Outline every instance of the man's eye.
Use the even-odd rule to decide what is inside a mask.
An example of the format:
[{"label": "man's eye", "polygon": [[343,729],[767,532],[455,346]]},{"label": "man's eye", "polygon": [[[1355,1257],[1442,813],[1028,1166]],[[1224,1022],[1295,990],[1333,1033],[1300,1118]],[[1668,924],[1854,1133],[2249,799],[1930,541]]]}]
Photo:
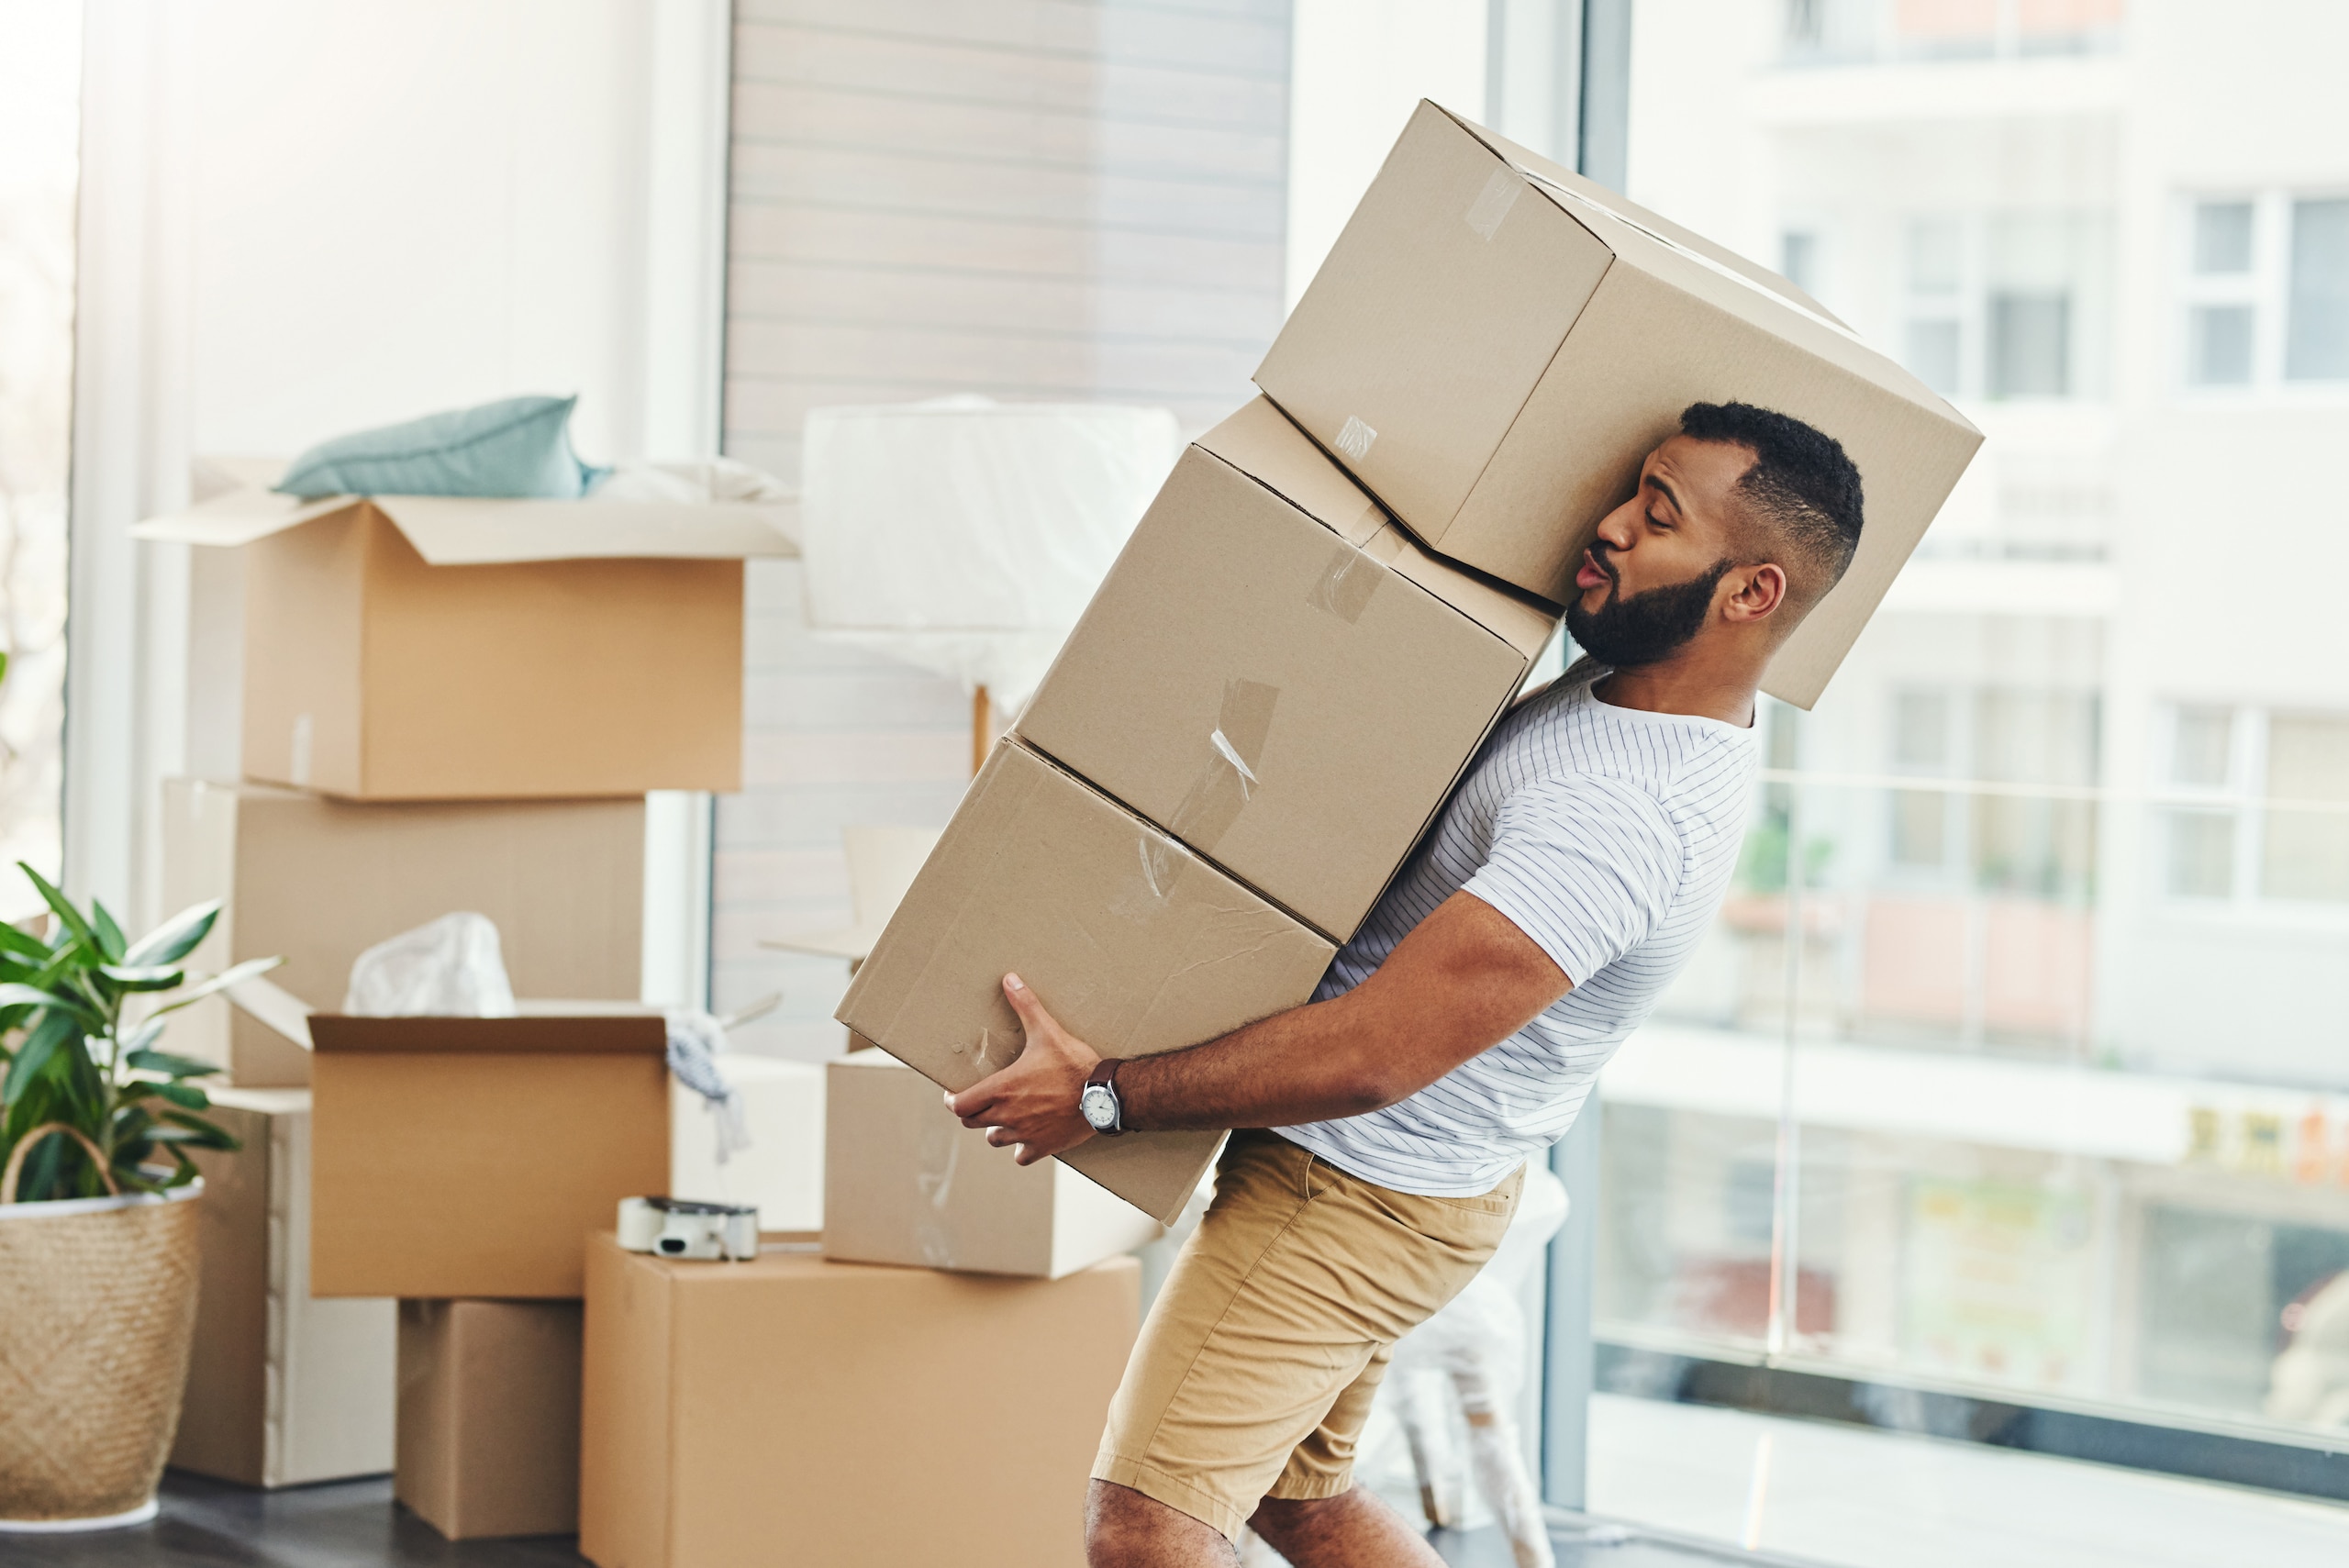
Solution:
[{"label": "man's eye", "polygon": [[1673,526],[1670,522],[1656,513],[1652,512],[1647,515],[1647,521],[1652,528],[1668,531]]}]

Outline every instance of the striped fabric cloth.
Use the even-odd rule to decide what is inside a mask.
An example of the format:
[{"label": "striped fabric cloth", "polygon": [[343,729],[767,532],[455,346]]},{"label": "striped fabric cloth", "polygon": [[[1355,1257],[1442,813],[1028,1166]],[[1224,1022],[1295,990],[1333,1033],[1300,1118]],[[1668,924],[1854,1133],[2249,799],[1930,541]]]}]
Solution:
[{"label": "striped fabric cloth", "polygon": [[1566,1133],[1601,1068],[1685,964],[1716,913],[1738,859],[1758,754],[1753,732],[1710,719],[1611,706],[1591,694],[1596,669],[1582,669],[1511,713],[1496,730],[1425,844],[1330,967],[1314,999],[1341,995],[1371,974],[1408,932],[1453,893],[1464,889],[1498,909],[1542,948],[1575,983],[1572,991],[1520,1031],[1398,1104],[1364,1116],[1282,1129],[1281,1134],[1358,1178],[1427,1197],[1479,1195]]}]

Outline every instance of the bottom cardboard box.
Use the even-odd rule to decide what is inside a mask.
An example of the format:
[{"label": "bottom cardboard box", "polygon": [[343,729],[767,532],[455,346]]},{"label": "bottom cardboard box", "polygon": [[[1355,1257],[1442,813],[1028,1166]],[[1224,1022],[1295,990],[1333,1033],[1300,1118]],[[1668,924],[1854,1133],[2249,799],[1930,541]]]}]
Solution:
[{"label": "bottom cardboard box", "polygon": [[399,1303],[399,1390],[395,1496],[450,1540],[565,1533],[576,1529],[579,1512],[582,1307],[575,1301],[411,1300]]},{"label": "bottom cardboard box", "polygon": [[[1015,1059],[1023,1042],[1019,1023],[999,988],[1003,974],[1017,971],[1063,1025],[1106,1056],[1127,1058],[1191,1046],[1308,1000],[1335,953],[1330,942],[1073,774],[1012,740],[998,744],[847,993],[837,1015],[841,1022],[949,1089],[960,1091]],[[1221,1133],[1171,1132],[1092,1140],[1063,1157],[1067,1163],[1163,1223],[1178,1215],[1221,1145]]]},{"label": "bottom cardboard box", "polygon": [[309,1293],[311,1095],[306,1089],[212,1089],[209,1117],[241,1140],[240,1151],[195,1152],[206,1186],[198,1209],[201,1253],[196,1323],[183,1409],[168,1463],[196,1473],[266,1488],[384,1473],[394,1462],[395,1304],[391,1299],[316,1299]]},{"label": "bottom cardboard box", "polygon": [[833,1262],[807,1251],[770,1250],[753,1262],[696,1264],[624,1251],[606,1234],[588,1244],[584,1396],[582,1416],[580,1552],[604,1568],[867,1568],[874,1564],[953,1564],[957,1568],[1081,1568],[1087,1474],[1138,1325],[1138,1264],[1123,1257],[1053,1282]]},{"label": "bottom cardboard box", "polygon": [[867,1051],[828,1063],[828,1132],[823,1230],[824,1255],[837,1261],[886,1263],[1056,1279],[1157,1240],[1163,1228],[1155,1220],[1054,1160],[1020,1167],[1008,1150],[991,1147],[984,1131],[961,1126],[931,1081],[881,1052]]}]

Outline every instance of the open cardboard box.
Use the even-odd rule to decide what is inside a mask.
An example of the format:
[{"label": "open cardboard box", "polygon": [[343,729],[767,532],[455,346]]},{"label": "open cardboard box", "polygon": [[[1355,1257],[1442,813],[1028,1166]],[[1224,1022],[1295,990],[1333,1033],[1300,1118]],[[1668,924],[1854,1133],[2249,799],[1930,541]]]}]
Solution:
[{"label": "open cardboard box", "polygon": [[518,1016],[369,1018],[315,1012],[263,979],[235,987],[237,1004],[296,1043],[312,1049],[311,1294],[321,1296],[572,1298],[582,1295],[584,1238],[610,1225],[622,1197],[664,1193],[671,1178],[671,1110],[665,1020],[656,1009],[619,1003],[517,1002]]},{"label": "open cardboard box", "polygon": [[1424,550],[1268,400],[1259,397],[1199,439],[1177,464],[1014,728],[1018,736],[1338,942],[1350,938],[1392,878],[1556,630],[1554,609]]},{"label": "open cardboard box", "polygon": [[[359,803],[273,786],[167,778],[161,788],[163,907],[176,910],[213,897],[223,900],[218,920],[189,962],[213,973],[258,956],[283,955],[268,984],[328,1012],[341,1005],[353,962],[366,948],[458,908],[484,914],[498,928],[503,960],[515,987],[525,995],[632,1000],[640,995],[644,806],[642,799]],[[217,996],[189,1009],[173,1027],[174,1051],[222,1064],[239,1086],[296,1086],[309,1083],[310,1052]]]},{"label": "open cardboard box", "polygon": [[1983,436],[1951,406],[1782,278],[1495,134],[1423,101],[1256,373],[1255,383],[1432,549],[1560,604],[1599,518],[1634,492],[1641,459],[1676,429],[1681,410],[1694,402],[1743,400],[1806,420],[1842,442],[1865,479],[1867,526],[1851,571],[1778,651],[1764,684],[1775,696],[1810,707],[1976,450]]},{"label": "open cardboard box", "polygon": [[633,795],[658,789],[739,790],[741,761],[742,560],[797,553],[782,528],[785,509],[765,505],[337,496],[310,502],[248,487],[137,527],[135,537],[243,552],[242,764],[248,777],[350,797],[378,800]]}]

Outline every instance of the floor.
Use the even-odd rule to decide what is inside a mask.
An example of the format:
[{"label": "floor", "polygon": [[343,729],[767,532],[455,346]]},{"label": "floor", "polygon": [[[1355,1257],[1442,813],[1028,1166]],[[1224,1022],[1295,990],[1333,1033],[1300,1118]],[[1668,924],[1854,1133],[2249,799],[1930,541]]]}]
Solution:
[{"label": "floor", "polygon": [[1842,1568],[2205,1568],[2245,1563],[2266,1568],[2337,1568],[2349,1562],[2349,1507],[1940,1440],[1602,1394],[1591,1403],[1589,1506],[1610,1518]]},{"label": "floor", "polygon": [[[147,1526],[88,1535],[0,1537],[0,1560],[12,1568],[579,1568],[583,1562],[567,1537],[451,1543],[418,1519],[392,1505],[387,1477],[306,1487],[268,1494],[174,1473],[166,1476],[161,1518]],[[1635,1538],[1619,1528],[1564,1526],[1556,1536],[1560,1568],[1712,1568],[1741,1558]],[[1513,1568],[1512,1553],[1497,1530],[1442,1534],[1436,1545],[1453,1568]]]}]

